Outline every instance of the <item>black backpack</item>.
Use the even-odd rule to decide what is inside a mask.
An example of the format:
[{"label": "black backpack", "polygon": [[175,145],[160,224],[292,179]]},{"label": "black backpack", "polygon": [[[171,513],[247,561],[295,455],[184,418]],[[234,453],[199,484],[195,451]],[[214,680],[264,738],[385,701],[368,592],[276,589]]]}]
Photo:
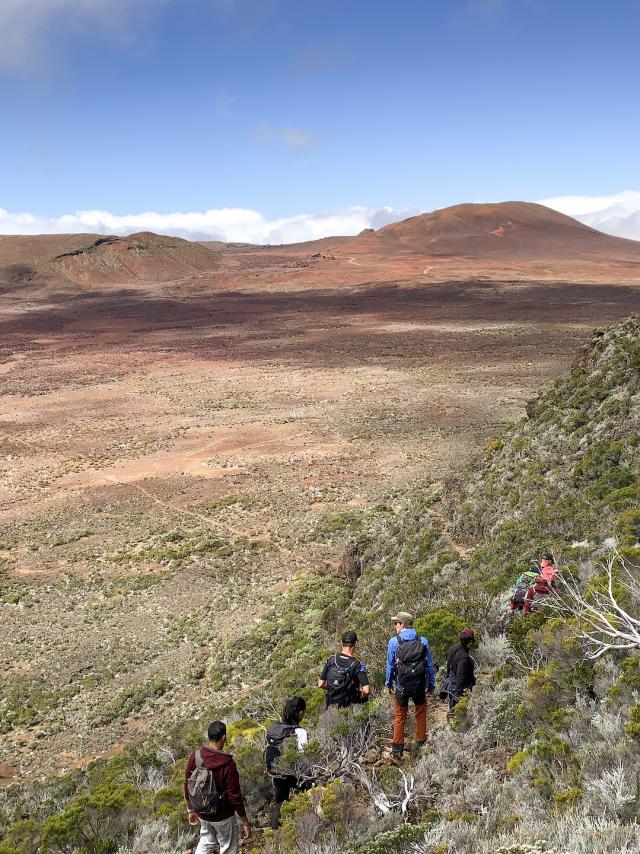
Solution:
[{"label": "black backpack", "polygon": [[338,656],[336,653],[329,661],[329,665],[327,673],[327,705],[336,705],[339,707],[344,707],[349,705],[356,699],[355,690],[360,663],[357,659],[351,663],[346,667],[341,666],[338,660]]},{"label": "black backpack", "polygon": [[210,814],[215,814],[220,804],[224,800],[224,796],[218,792],[214,779],[212,770],[205,767],[202,758],[200,749],[194,753],[196,766],[187,782],[189,807],[197,813]]},{"label": "black backpack", "polygon": [[426,678],[426,653],[424,644],[419,636],[411,640],[405,640],[399,636],[396,655],[397,681],[400,687],[404,687],[407,685],[414,685]]},{"label": "black backpack", "polygon": [[271,725],[268,729],[266,735],[265,760],[265,764],[268,774],[273,777],[278,777],[283,775],[277,770],[277,763],[282,753],[282,746],[284,741],[295,734],[296,727],[279,722]]}]

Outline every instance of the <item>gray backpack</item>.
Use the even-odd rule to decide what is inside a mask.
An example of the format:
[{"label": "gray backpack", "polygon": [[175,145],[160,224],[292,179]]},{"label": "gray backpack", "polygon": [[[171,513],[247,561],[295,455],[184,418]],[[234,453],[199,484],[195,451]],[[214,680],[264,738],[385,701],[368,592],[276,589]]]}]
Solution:
[{"label": "gray backpack", "polygon": [[194,752],[196,765],[187,782],[189,805],[191,809],[198,813],[209,814],[215,814],[224,796],[218,792],[214,779],[212,770],[205,767],[202,758],[201,751]]}]

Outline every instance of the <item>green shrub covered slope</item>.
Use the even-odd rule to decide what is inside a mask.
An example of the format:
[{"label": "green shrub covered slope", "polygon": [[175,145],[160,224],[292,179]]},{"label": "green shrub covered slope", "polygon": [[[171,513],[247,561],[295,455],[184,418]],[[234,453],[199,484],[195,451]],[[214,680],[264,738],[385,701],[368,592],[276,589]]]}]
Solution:
[{"label": "green shrub covered slope", "polygon": [[[640,850],[640,650],[631,648],[588,660],[580,638],[580,620],[552,608],[510,618],[506,606],[512,581],[541,550],[553,549],[564,575],[588,597],[604,585],[603,564],[610,559],[621,603],[636,616],[639,604],[632,589],[621,584],[621,563],[637,576],[640,553],[640,318],[636,316],[596,334],[578,355],[573,369],[527,407],[527,416],[491,445],[472,472],[439,492],[428,488],[362,515],[338,575],[301,576],[256,627],[220,651],[217,665],[207,677],[211,686],[225,690],[226,705],[194,710],[194,718],[117,758],[39,787],[36,799],[28,786],[8,792],[0,808],[0,854],[51,852],[103,854],[180,851],[185,826],[180,784],[185,755],[198,743],[207,720],[222,714],[234,722],[229,732],[252,816],[263,817],[270,794],[261,759],[264,729],[284,695],[299,691],[309,700],[312,743],[302,763],[313,769],[319,787],[297,796],[284,808],[282,831],[261,833],[256,845],[263,852],[440,852],[603,852]],[[323,658],[344,626],[356,629],[376,687],[381,688],[390,614],[399,606],[415,612],[419,629],[429,637],[438,664],[463,625],[472,624],[479,635],[477,688],[460,703],[450,725],[434,707],[427,749],[398,769],[384,764],[384,738],[390,736],[390,701],[381,690],[367,708],[349,714],[319,715],[323,694],[312,687]]]}]

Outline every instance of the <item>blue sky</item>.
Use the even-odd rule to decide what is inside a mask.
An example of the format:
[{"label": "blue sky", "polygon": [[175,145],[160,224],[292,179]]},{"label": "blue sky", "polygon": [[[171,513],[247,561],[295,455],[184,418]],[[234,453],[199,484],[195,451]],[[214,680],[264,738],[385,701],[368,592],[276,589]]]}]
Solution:
[{"label": "blue sky", "polygon": [[[426,210],[459,202],[580,196],[617,196],[620,191],[640,189],[639,3],[635,0],[427,0],[391,3],[378,0],[19,0],[2,0],[0,7],[0,104],[4,128],[0,176],[0,230],[15,230],[16,215],[31,216],[40,227],[78,211],[104,211],[116,218],[148,211],[163,215],[233,208],[253,212],[270,224],[298,215],[339,214],[358,205],[365,219]],[[639,216],[640,194],[632,193],[631,216]]]}]

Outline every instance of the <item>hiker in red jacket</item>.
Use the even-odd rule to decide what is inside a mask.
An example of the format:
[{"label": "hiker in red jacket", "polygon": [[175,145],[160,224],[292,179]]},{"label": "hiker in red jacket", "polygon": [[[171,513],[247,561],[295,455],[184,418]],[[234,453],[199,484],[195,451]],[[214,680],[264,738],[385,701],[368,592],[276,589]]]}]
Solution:
[{"label": "hiker in red jacket", "polygon": [[[190,755],[185,771],[184,792],[187,807],[189,823],[193,825],[200,823],[200,839],[194,854],[213,854],[218,845],[220,854],[238,854],[239,832],[236,813],[241,820],[243,827],[243,838],[249,839],[251,835],[251,828],[247,817],[240,786],[238,770],[233,757],[223,751],[226,739],[226,725],[220,721],[215,721],[208,727],[208,744]],[[189,799],[188,781],[197,766],[197,753],[204,767],[211,771],[215,787],[221,798],[218,802],[214,813],[201,813],[193,811]]]},{"label": "hiker in red jacket", "polygon": [[539,576],[526,592],[524,603],[524,615],[529,614],[541,604],[553,591],[550,582],[545,578]]},{"label": "hiker in red jacket", "polygon": [[550,587],[554,587],[558,575],[558,571],[555,566],[555,560],[553,554],[550,552],[544,552],[540,559],[540,576],[549,582]]}]

